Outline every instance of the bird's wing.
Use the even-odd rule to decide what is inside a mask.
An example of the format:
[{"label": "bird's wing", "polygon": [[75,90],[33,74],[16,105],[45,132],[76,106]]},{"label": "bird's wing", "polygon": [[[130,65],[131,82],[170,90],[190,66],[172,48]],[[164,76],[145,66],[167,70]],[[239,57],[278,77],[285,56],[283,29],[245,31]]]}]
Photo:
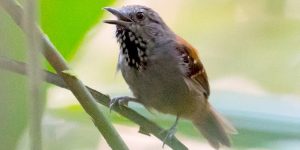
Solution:
[{"label": "bird's wing", "polygon": [[209,96],[210,92],[209,84],[207,75],[203,65],[200,60],[197,53],[197,50],[186,41],[180,37],[178,35],[177,37],[177,44],[176,48],[178,52],[180,58],[180,62],[179,64],[182,72],[185,78],[185,81],[190,89],[194,91],[199,94],[204,94],[206,98]]}]

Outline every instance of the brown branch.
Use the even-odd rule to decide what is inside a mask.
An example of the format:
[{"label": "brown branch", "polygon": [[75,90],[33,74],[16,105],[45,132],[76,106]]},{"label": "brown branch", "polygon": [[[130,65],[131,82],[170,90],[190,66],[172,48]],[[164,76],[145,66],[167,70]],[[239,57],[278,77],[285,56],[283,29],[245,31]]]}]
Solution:
[{"label": "brown branch", "polygon": [[[69,86],[66,81],[71,80],[76,80],[76,77],[66,73],[62,73],[68,69],[66,64],[63,59],[52,44],[45,35],[44,36],[39,30],[40,35],[43,43],[44,44],[45,56],[51,64],[53,66],[55,66],[55,68],[59,74],[59,75],[46,71],[44,71],[46,77],[46,81],[61,87],[69,89]],[[165,130],[161,128],[153,122],[147,119],[130,108],[121,106],[122,107],[115,107],[114,110],[125,117],[139,125],[143,132],[151,133],[162,141],[164,140],[167,135],[167,132],[164,132]],[[19,27],[22,17],[22,8],[18,4],[11,0],[0,0],[1,6],[10,14],[12,18]],[[22,63],[6,59],[0,57],[0,67],[4,68],[8,70],[22,74],[26,74],[24,68],[27,66],[23,63]],[[109,97],[93,89],[86,87],[92,95],[96,100],[99,103],[107,107],[108,107],[110,101]],[[180,142],[175,136],[170,140],[166,141],[167,145],[176,150],[185,150],[188,148]],[[64,76],[64,79],[60,78]],[[80,84],[83,85],[79,80]],[[96,105],[92,104],[96,107]],[[111,143],[114,144],[114,142]]]},{"label": "brown branch", "polygon": [[[120,136],[116,130],[97,106],[94,98],[88,90],[78,78],[74,74],[70,74],[70,70],[66,62],[62,56],[57,50],[54,46],[43,33],[34,23],[30,23],[34,26],[31,27],[33,31],[37,36],[38,39],[40,39],[45,49],[40,49],[42,53],[51,65],[56,71],[60,77],[64,80],[66,84],[77,99],[85,111],[91,116],[93,121],[95,125],[101,133],[111,148],[115,150],[127,150],[128,148],[127,146]],[[25,29],[19,23],[24,13],[23,9],[13,0],[1,0],[0,2],[5,10],[11,15],[13,19],[25,33],[28,36],[32,34]],[[10,7],[4,7],[8,5]]]},{"label": "brown branch", "polygon": [[[123,116],[132,121],[140,126],[140,128],[147,132],[152,134],[158,138],[163,141],[166,136],[166,132],[164,132],[165,130],[160,127],[155,123],[149,120],[135,111],[127,107],[121,106],[119,107],[115,107],[114,110]],[[6,58],[0,57],[0,68],[21,74],[26,75],[25,69],[26,65],[24,63],[11,60]],[[63,80],[56,74],[52,73],[48,71],[43,71],[45,75],[45,80],[49,83],[53,84],[60,87],[68,89],[68,88]],[[98,103],[99,103],[107,107],[109,106],[110,98],[107,96],[93,89],[86,86]],[[180,142],[175,136],[171,141],[166,141],[166,144],[175,150],[187,150],[187,147]]]}]

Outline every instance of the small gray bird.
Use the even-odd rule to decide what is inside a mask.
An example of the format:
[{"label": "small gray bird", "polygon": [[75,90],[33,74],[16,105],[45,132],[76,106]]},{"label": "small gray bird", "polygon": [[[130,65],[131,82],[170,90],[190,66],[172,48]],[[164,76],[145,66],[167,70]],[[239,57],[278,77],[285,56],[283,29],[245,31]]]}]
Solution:
[{"label": "small gray bird", "polygon": [[204,68],[197,54],[197,50],[171,30],[157,13],[148,7],[137,5],[129,5],[119,9],[109,8],[104,8],[117,17],[117,20],[104,20],[105,23],[116,25],[116,34],[117,40],[120,45],[120,52],[119,56],[118,67],[132,92],[135,98],[123,97],[114,98],[111,102],[111,107],[115,104],[127,103],[129,100],[143,104],[147,108],[153,108],[160,112],[177,116],[176,121],[170,129],[166,138],[166,141],[175,134],[177,122],[179,118],[187,119],[192,121],[202,134],[215,149],[219,149],[220,145],[231,146],[230,142],[229,135],[236,132],[233,126],[216,112],[208,102],[208,98],[210,94],[208,79]]}]

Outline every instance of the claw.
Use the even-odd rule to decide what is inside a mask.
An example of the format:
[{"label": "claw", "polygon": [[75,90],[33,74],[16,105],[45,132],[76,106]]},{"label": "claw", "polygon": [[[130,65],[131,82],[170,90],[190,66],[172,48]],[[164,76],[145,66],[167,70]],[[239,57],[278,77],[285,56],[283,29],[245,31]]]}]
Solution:
[{"label": "claw", "polygon": [[171,127],[168,131],[167,129],[167,134],[163,141],[163,143],[162,147],[164,148],[164,146],[168,140],[169,141],[172,140],[176,132],[176,128],[178,123],[179,117],[180,116],[177,116],[175,122]]},{"label": "claw", "polygon": [[176,132],[176,126],[172,126],[167,132],[167,134],[163,141],[163,143],[162,147],[164,148],[165,145],[167,141],[168,141],[172,140]]},{"label": "claw", "polygon": [[134,98],[126,97],[115,97],[117,98],[112,98],[109,105],[110,112],[114,106],[117,105],[118,105],[121,110],[122,107],[120,106],[128,106],[128,102],[134,100]]}]

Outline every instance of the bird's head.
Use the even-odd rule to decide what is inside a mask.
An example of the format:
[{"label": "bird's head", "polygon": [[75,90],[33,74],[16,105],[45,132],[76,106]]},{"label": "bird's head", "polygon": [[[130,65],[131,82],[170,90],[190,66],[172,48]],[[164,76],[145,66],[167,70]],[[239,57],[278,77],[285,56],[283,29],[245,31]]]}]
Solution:
[{"label": "bird's head", "polygon": [[110,24],[112,24],[116,25],[117,29],[117,38],[123,38],[123,33],[126,34],[126,33],[130,34],[132,40],[133,39],[140,38],[145,41],[150,40],[156,41],[158,40],[162,40],[167,37],[170,33],[172,33],[168,27],[161,18],[158,13],[155,12],[155,11],[150,8],[144,6],[138,5],[128,5],[130,6],[125,6],[119,9],[111,8],[109,7],[103,8],[108,11],[117,17],[117,20],[106,20],[103,22]]}]

